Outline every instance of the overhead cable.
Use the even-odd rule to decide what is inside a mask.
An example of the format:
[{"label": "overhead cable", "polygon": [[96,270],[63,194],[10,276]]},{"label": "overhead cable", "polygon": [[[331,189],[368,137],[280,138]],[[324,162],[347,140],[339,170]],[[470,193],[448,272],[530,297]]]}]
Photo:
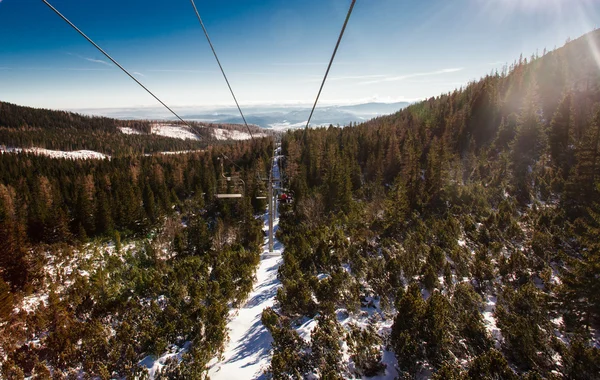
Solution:
[{"label": "overhead cable", "polygon": [[332,65],[341,42],[348,23],[354,7],[357,0],[352,0],[350,7],[337,42],[331,58],[323,80],[318,93],[306,125],[306,129],[308,128],[321,94],[322,91]]},{"label": "overhead cable", "polygon": [[254,140],[254,138],[249,126],[248,126],[247,122],[236,97],[228,79],[223,68],[216,52],[210,38],[206,28],[201,17],[194,1],[195,0],[190,0],[195,12],[199,22],[203,30],[212,51],[220,69],[229,89],[238,109],[246,127],[252,139]]},{"label": "overhead cable", "polygon": [[192,128],[190,124],[185,121],[175,112],[146,87],[106,52],[90,38],[61,13],[53,6],[46,0],[42,0],[45,4],[59,16],[82,36],[108,58],[112,62],[132,79],[152,96],[161,104],[182,122],[188,127]]}]

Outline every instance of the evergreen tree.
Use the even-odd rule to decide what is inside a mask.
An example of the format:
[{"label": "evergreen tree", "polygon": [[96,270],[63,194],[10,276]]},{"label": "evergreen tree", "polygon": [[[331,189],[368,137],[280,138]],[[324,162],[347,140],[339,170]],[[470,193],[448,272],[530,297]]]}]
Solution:
[{"label": "evergreen tree", "polygon": [[560,103],[553,117],[550,125],[549,142],[551,156],[554,164],[561,169],[563,177],[566,178],[573,164],[573,150],[574,142],[572,129],[574,128],[572,101],[572,93],[568,92]]}]

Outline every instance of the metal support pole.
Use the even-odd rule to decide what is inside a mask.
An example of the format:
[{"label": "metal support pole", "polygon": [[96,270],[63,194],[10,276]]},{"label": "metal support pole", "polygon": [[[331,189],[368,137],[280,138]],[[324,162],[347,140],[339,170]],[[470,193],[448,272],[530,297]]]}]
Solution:
[{"label": "metal support pole", "polygon": [[268,195],[269,203],[268,201],[269,213],[269,252],[273,254],[274,248],[273,224],[274,213],[275,215],[274,209],[274,205],[273,182],[273,177],[274,159],[273,162],[272,169],[269,176],[268,191]]}]

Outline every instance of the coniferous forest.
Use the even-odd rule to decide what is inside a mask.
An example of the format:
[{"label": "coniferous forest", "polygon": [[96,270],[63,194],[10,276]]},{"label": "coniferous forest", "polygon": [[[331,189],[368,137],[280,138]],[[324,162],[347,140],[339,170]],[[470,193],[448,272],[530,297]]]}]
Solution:
[{"label": "coniferous forest", "polygon": [[[279,240],[285,246],[275,307],[265,309],[261,320],[272,336],[272,358],[266,375],[275,379],[396,377],[402,379],[600,379],[600,64],[593,53],[600,50],[600,31],[595,31],[553,51],[527,57],[454,91],[416,103],[401,111],[356,125],[289,131],[281,138],[283,184],[294,201],[280,204]],[[264,185],[256,173],[268,173],[275,145],[272,138],[216,145],[143,135],[130,137],[114,134],[119,126],[147,132],[148,122],[85,117],[0,103],[0,141],[3,145],[96,150],[114,155],[110,160],[63,160],[28,154],[0,154],[0,377],[8,379],[148,378],[148,372],[140,363],[169,351],[175,356],[154,379],[206,379],[209,362],[222,353],[226,339],[229,308],[242,305],[251,291],[263,241],[259,216],[264,212]],[[217,201],[214,196],[223,161],[226,172],[239,174],[246,182],[245,197],[238,201]],[[176,155],[143,155],[165,149],[205,151]]]},{"label": "coniferous forest", "polygon": [[[396,357],[399,378],[472,379],[600,379],[600,67],[593,54],[600,44],[600,32],[595,31],[556,50],[516,61],[513,65],[455,91],[413,105],[397,113],[349,127],[287,132],[282,141],[285,178],[296,199],[292,205],[283,205],[280,238],[285,247],[284,263],[278,272],[283,285],[277,294],[278,307],[264,311],[263,318],[274,338],[270,370],[274,378],[300,378],[309,372],[326,379],[384,375],[386,369],[381,357],[388,351]],[[308,318],[316,322],[307,339],[302,339],[297,330]]]},{"label": "coniferous forest", "polygon": [[[93,378],[142,378],[148,374],[138,363],[144,356],[163,353],[173,345],[189,348],[179,369],[168,365],[161,376],[199,378],[208,362],[222,350],[229,307],[243,301],[250,290],[262,240],[261,222],[253,217],[264,209],[264,204],[246,198],[241,203],[214,202],[215,183],[221,174],[220,159],[227,157],[224,168],[246,179],[247,193],[259,191],[260,184],[255,179],[256,170],[266,170],[273,145],[269,139],[246,143],[224,145],[193,154],[126,157],[107,160],[68,160],[21,154],[0,154],[0,318],[0,348],[6,357],[2,365],[2,379],[37,378],[71,378],[83,372]],[[13,309],[25,295],[46,293],[31,309]]]}]

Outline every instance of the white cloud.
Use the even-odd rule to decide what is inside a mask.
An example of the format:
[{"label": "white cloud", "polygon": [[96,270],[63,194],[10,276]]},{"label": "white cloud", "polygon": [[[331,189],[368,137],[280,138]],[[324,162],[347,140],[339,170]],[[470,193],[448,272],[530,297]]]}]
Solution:
[{"label": "white cloud", "polygon": [[135,74],[133,75],[139,75],[137,76],[145,77],[145,75],[139,72],[135,71],[131,73]]},{"label": "white cloud", "polygon": [[110,63],[106,61],[100,59],[96,59],[82,56],[77,54],[71,53],[66,53],[69,55],[74,56],[79,58],[90,62],[102,64],[107,66],[111,67],[114,66]]},{"label": "white cloud", "polygon": [[[350,76],[330,77],[326,80],[329,81],[337,81],[356,80],[361,80],[379,78],[384,78],[387,76],[383,75],[362,75],[358,76]],[[315,78],[308,81],[310,82],[320,82],[324,79],[321,77],[317,78]]]},{"label": "white cloud", "polygon": [[386,82],[400,81],[412,78],[419,77],[423,77],[439,75],[457,72],[464,70],[464,68],[449,68],[430,72],[418,73],[411,74],[399,76],[384,77],[383,79],[362,82],[358,84],[365,85]]},{"label": "white cloud", "polygon": [[84,59],[91,62],[98,63],[109,66],[113,66],[110,63],[103,60],[90,58],[85,58],[84,56]]}]

